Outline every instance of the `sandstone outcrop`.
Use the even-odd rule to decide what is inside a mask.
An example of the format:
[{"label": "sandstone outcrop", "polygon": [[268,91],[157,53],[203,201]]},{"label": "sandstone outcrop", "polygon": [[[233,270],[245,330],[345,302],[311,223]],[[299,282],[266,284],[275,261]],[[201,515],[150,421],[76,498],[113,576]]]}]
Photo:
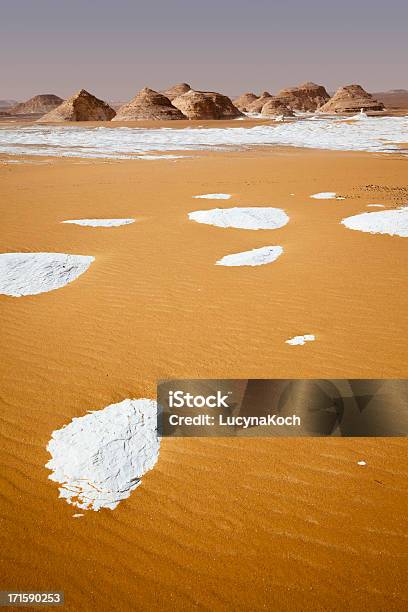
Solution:
[{"label": "sandstone outcrop", "polygon": [[105,102],[97,98],[83,89],[77,93],[40,119],[39,122],[62,122],[91,121],[109,121],[116,115],[115,111]]},{"label": "sandstone outcrop", "polygon": [[175,107],[167,97],[160,93],[148,88],[144,88],[129,102],[120,107],[114,120],[115,121],[150,120],[180,120],[186,118],[179,109]]},{"label": "sandstone outcrop", "polygon": [[365,111],[380,111],[384,110],[384,104],[374,99],[372,95],[366,92],[360,85],[354,84],[339,88],[331,99],[323,106],[319,110],[320,112],[335,113],[355,113],[361,110]]},{"label": "sandstone outcrop", "polygon": [[191,86],[189,84],[185,83],[180,83],[173,86],[162,92],[167,98],[171,101],[175,98],[191,90]]},{"label": "sandstone outcrop", "polygon": [[282,116],[289,117],[294,116],[294,112],[285,104],[283,103],[281,99],[272,97],[263,105],[261,112],[262,116],[269,117]]},{"label": "sandstone outcrop", "polygon": [[223,119],[232,119],[243,115],[241,111],[236,108],[228,97],[216,92],[204,92],[191,90],[173,100],[173,105],[177,107],[185,115],[190,119],[210,119],[214,119],[218,120]]},{"label": "sandstone outcrop", "polygon": [[58,96],[51,94],[41,94],[31,98],[25,102],[20,103],[11,108],[9,112],[13,114],[44,114],[50,112],[61,104],[64,100]]},{"label": "sandstone outcrop", "polygon": [[307,82],[295,87],[287,88],[280,90],[276,96],[278,98],[292,110],[303,111],[303,112],[310,111],[314,112],[326,103],[331,98],[324,87],[311,82]]},{"label": "sandstone outcrop", "polygon": [[272,95],[268,92],[266,91],[261,94],[261,96],[254,101],[248,106],[248,111],[246,112],[255,113],[261,113],[264,104],[272,98]]},{"label": "sandstone outcrop", "polygon": [[243,112],[248,112],[249,105],[259,98],[254,94],[255,93],[249,92],[240,96],[240,97],[233,101],[234,106]]}]

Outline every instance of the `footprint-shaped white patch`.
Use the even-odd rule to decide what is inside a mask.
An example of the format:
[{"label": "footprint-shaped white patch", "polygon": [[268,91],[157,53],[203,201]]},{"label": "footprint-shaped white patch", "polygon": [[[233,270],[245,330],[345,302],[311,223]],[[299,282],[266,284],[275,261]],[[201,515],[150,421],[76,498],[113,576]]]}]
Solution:
[{"label": "footprint-shaped white patch", "polygon": [[0,254],[0,294],[16,297],[40,294],[60,288],[73,281],[86,271],[94,260],[92,256],[75,255],[60,253],[8,253]]},{"label": "footprint-shaped white patch", "polygon": [[408,206],[399,209],[374,212],[367,212],[346,218],[340,222],[349,229],[376,234],[387,234],[393,236],[408,237]]},{"label": "footprint-shaped white patch", "polygon": [[69,424],[54,432],[46,448],[52,457],[45,466],[53,472],[48,478],[60,484],[60,496],[69,503],[83,509],[99,510],[103,508],[115,509],[121,500],[128,498],[133,490],[140,484],[142,476],[156,464],[158,458],[160,442],[157,433],[157,405],[155,401],[147,399],[126,399],[121,402],[72,420]]},{"label": "footprint-shaped white patch", "polygon": [[299,335],[285,341],[288,344],[294,346],[300,345],[304,345],[306,342],[310,342],[315,340],[315,335],[311,334],[307,334],[303,335]]},{"label": "footprint-shaped white patch", "polygon": [[207,194],[197,195],[193,196],[193,198],[200,199],[218,199],[227,200],[231,198],[231,194],[221,193],[210,193],[212,194]]},{"label": "footprint-shaped white patch", "polygon": [[131,224],[135,222],[134,218],[118,218],[114,219],[84,219],[66,220],[61,223],[68,224],[73,224],[88,227],[118,227],[124,225]]},{"label": "footprint-shaped white patch", "polygon": [[283,252],[283,248],[280,246],[267,246],[248,251],[227,255],[216,262],[216,265],[229,266],[258,266],[270,263],[276,260]]},{"label": "footprint-shaped white patch", "polygon": [[286,225],[289,221],[288,215],[281,208],[263,207],[236,207],[232,208],[220,208],[196,211],[189,213],[189,219],[200,223],[207,224],[219,227],[256,230],[265,229],[277,229]]},{"label": "footprint-shaped white patch", "polygon": [[332,199],[343,200],[346,198],[339,196],[337,196],[336,192],[322,192],[311,195],[310,194],[310,198],[315,199]]}]

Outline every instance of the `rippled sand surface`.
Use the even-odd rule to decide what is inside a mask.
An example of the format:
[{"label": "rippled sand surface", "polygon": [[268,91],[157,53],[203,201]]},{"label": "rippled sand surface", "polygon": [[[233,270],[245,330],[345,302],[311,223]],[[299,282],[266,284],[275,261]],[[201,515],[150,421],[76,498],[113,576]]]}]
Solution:
[{"label": "rippled sand surface", "polygon": [[[65,590],[66,610],[180,609],[314,611],[407,610],[408,602],[406,582],[408,522],[407,442],[403,439],[164,439],[157,464],[130,497],[112,511],[88,512],[74,519],[75,510],[58,497],[57,485],[48,479],[46,445],[52,432],[75,417],[130,397],[154,397],[156,379],[174,377],[406,377],[408,368],[408,325],[406,269],[408,239],[349,231],[340,220],[367,210],[367,204],[385,204],[387,209],[407,204],[406,160],[376,155],[283,149],[197,155],[179,160],[108,162],[54,160],[51,164],[0,164],[1,252],[44,252],[85,253],[96,258],[89,270],[69,285],[49,293],[19,298],[0,296],[2,341],[0,368],[0,457],[2,474],[0,513],[3,540],[1,558],[2,588]],[[193,194],[231,193],[231,199],[217,206],[272,206],[284,209],[291,220],[281,229],[252,232],[189,222],[188,213],[198,208]],[[227,254],[248,251],[269,244],[280,244],[285,252],[272,265],[253,267],[216,267],[215,262]],[[84,218],[137,218],[139,222],[116,229],[86,230],[60,221]],[[315,341],[301,346],[288,346],[286,339],[305,333],[315,334]],[[312,201],[309,194],[333,190],[346,200]],[[214,208],[214,202],[201,200],[200,208]]]}]

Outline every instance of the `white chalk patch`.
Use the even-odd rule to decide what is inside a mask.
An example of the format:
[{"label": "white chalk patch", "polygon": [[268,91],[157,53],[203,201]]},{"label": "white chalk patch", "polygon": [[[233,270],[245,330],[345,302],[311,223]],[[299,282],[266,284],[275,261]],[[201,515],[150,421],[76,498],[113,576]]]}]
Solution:
[{"label": "white chalk patch", "polygon": [[289,221],[289,217],[282,209],[269,207],[236,207],[232,208],[216,209],[196,211],[189,213],[189,219],[201,223],[225,228],[229,227],[243,229],[259,230],[260,229],[275,229],[285,226]]},{"label": "white chalk patch", "polygon": [[294,346],[299,345],[303,345],[307,342],[314,341],[315,339],[315,335],[311,334],[308,334],[304,335],[299,335],[285,341],[288,344]]},{"label": "white chalk patch", "polygon": [[367,207],[376,207],[383,208],[386,206],[382,204],[368,204]]},{"label": "white chalk patch", "polygon": [[343,197],[337,196],[336,192],[320,192],[322,193],[317,193],[310,196],[310,198],[317,199],[346,199]]},{"label": "white chalk patch", "polygon": [[0,294],[16,297],[39,294],[60,288],[73,281],[86,271],[94,260],[92,256],[75,255],[60,253],[6,253],[0,254]]},{"label": "white chalk patch", "polygon": [[360,460],[356,463],[360,466],[365,466],[367,465],[366,461],[362,460]]},{"label": "white chalk patch", "polygon": [[65,499],[68,503],[83,509],[98,511],[102,508],[114,509],[124,499],[128,498],[133,490],[140,485],[142,476],[157,463],[160,442],[157,433],[157,405],[155,401],[147,399],[126,399],[121,402],[72,420],[69,424],[54,432],[46,448],[52,457],[45,466],[53,473],[48,477],[59,484],[60,497]]},{"label": "white chalk patch", "polygon": [[135,222],[135,218],[124,218],[122,219],[119,218],[115,219],[84,219],[70,220],[62,221],[62,223],[67,224],[72,224],[89,227],[116,227],[133,223]]},{"label": "white chalk patch", "polygon": [[408,237],[408,206],[399,209],[374,212],[368,212],[346,218],[340,222],[349,229],[376,234],[387,234],[393,236]]},{"label": "white chalk patch", "polygon": [[216,265],[229,266],[258,266],[270,263],[276,260],[283,252],[283,248],[280,246],[268,246],[233,254],[225,256],[216,262]]},{"label": "white chalk patch", "polygon": [[206,194],[193,196],[193,198],[200,199],[221,199],[226,200],[231,198],[231,194],[219,193],[215,193],[211,194]]},{"label": "white chalk patch", "polygon": [[84,514],[80,513],[76,513],[78,514],[73,514],[73,518],[79,518],[84,516]]}]

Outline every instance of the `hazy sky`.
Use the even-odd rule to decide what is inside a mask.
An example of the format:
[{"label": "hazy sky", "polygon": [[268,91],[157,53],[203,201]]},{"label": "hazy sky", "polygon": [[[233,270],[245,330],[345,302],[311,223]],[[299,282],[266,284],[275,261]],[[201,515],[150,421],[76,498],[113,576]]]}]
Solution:
[{"label": "hazy sky", "polygon": [[128,100],[143,86],[161,89],[184,80],[197,89],[222,91],[231,95],[251,90],[275,92],[282,87],[310,80],[323,84],[330,90],[356,81],[370,91],[408,87],[408,0],[256,0],[97,0],[0,0],[0,98],[25,99],[39,93],[55,93],[65,98],[82,87],[104,99]]}]

